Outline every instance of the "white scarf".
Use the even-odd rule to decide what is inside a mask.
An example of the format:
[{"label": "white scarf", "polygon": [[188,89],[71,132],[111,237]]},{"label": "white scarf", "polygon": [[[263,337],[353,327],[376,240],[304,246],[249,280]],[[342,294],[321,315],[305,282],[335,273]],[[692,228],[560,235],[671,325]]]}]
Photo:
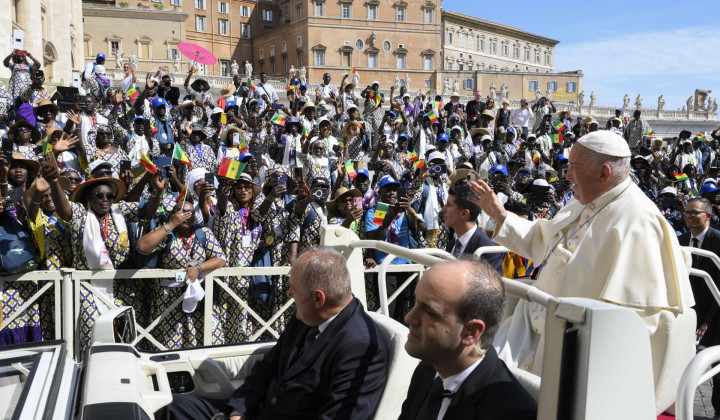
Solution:
[{"label": "white scarf", "polygon": [[428,185],[429,191],[428,197],[425,203],[425,207],[423,213],[423,217],[427,230],[434,230],[439,229],[439,206],[437,196],[437,190],[430,176],[423,181]]},{"label": "white scarf", "polygon": [[146,154],[150,151],[150,147],[145,137],[144,136],[140,136],[133,132],[132,137],[133,144],[129,151],[128,156],[133,163],[133,167],[140,167],[140,162],[141,154],[146,152]]},{"label": "white scarf", "polygon": [[[286,140],[282,164],[284,166],[290,166],[290,152],[292,149],[292,144],[295,143],[295,150],[297,157],[302,150],[301,145],[301,134],[294,136],[290,134],[286,136]],[[298,166],[301,166],[300,162],[296,159]]]},{"label": "white scarf", "polygon": [[92,125],[92,121],[90,117],[82,112],[81,117],[81,139],[87,147],[88,135],[89,131],[93,128],[98,125],[108,124],[108,120],[104,117],[96,112],[95,114],[96,118],[95,125]]},{"label": "white scarf", "polygon": [[327,216],[325,213],[324,209],[323,209],[315,202],[311,202],[310,205],[312,206],[316,213],[319,218],[320,218],[321,226],[326,226],[328,222]]},{"label": "white scarf", "polygon": [[[88,265],[91,270],[110,270],[115,269],[110,259],[108,264],[101,264],[101,257],[104,252],[108,252],[100,231],[100,224],[96,215],[88,209],[85,222],[83,236],[83,249]],[[128,246],[127,227],[123,216],[117,205],[113,203],[110,213],[119,236],[119,242],[121,246]],[[113,279],[93,279],[90,284],[97,289],[107,297],[110,301],[114,301],[113,286]],[[96,299],[96,305],[101,315],[109,308],[98,299]]]},{"label": "white scarf", "polygon": [[425,131],[421,126],[420,133],[418,151],[418,156],[419,158],[424,160],[426,155],[427,136],[426,135]]}]

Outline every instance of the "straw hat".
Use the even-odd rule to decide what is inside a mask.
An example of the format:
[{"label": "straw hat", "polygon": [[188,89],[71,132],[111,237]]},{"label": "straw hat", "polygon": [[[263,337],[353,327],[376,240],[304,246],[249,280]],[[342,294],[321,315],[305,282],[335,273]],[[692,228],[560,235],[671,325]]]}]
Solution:
[{"label": "straw hat", "polygon": [[346,123],[343,129],[342,133],[342,137],[353,136],[353,137],[358,135],[363,124],[362,121],[348,121],[350,122]]},{"label": "straw hat", "polygon": [[220,95],[226,98],[230,97],[231,96],[235,93],[236,89],[235,85],[231,83],[227,83],[223,85],[222,86],[220,90]]},{"label": "straw hat", "polygon": [[41,107],[50,106],[54,111],[56,115],[59,111],[59,107],[51,101],[46,99],[42,99],[44,100],[39,101],[33,111],[33,113],[37,116],[38,113]]},{"label": "straw hat", "polygon": [[34,125],[27,121],[23,119],[19,119],[16,123],[11,126],[8,131],[8,137],[12,139],[17,139],[17,131],[20,126],[24,126],[30,128],[32,133],[32,140],[36,143],[41,142],[40,136],[40,132]]},{"label": "straw hat", "polygon": [[116,178],[91,178],[77,186],[70,195],[70,200],[73,202],[78,202],[84,197],[85,191],[99,185],[104,184],[109,186],[114,194],[116,195],[114,203],[118,203],[125,197],[126,191],[125,183],[121,180]]},{"label": "straw hat", "polygon": [[40,170],[40,163],[34,160],[28,159],[22,154],[17,152],[12,152],[12,160],[10,163],[11,166],[13,162],[19,162],[27,166],[29,170],[37,174]]},{"label": "straw hat", "polygon": [[341,187],[335,191],[334,198],[326,202],[326,206],[328,210],[328,214],[335,214],[337,210],[337,200],[348,194],[357,197],[362,197],[362,193],[357,189],[353,188],[354,189],[349,189],[345,187]]},{"label": "straw hat", "polygon": [[[33,198],[36,191],[36,181],[33,181],[29,188],[27,190],[25,194],[28,202],[32,201]],[[58,180],[62,189],[66,191],[70,188],[71,184],[70,180],[66,177],[62,176],[58,176]]]}]

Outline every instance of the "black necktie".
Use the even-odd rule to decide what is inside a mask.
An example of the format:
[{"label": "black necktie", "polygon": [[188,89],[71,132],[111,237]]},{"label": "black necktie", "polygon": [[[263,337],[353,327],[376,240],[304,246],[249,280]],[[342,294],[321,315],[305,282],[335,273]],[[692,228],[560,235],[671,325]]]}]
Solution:
[{"label": "black necktie", "polygon": [[453,252],[453,254],[460,254],[462,249],[462,244],[459,239],[456,239],[455,242]]},{"label": "black necktie", "polygon": [[444,388],[442,379],[438,376],[434,380],[434,381],[426,398],[419,412],[418,420],[437,420],[443,400],[443,396]]},{"label": "black necktie", "polygon": [[296,354],[293,360],[299,360],[303,353],[307,351],[307,347],[314,342],[319,334],[319,330],[318,327],[311,327],[308,331],[303,344],[299,349]]},{"label": "black necktie", "polygon": [[[693,254],[692,257],[692,265],[695,267],[693,268],[697,268],[697,262],[698,256],[695,254]],[[692,247],[697,248],[699,248],[699,240],[696,238],[692,238]]]}]

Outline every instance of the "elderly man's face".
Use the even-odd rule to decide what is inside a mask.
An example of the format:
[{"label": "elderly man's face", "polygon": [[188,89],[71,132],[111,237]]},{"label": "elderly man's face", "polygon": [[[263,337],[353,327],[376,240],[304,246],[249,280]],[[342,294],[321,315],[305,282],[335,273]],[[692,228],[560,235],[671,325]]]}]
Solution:
[{"label": "elderly man's face", "polygon": [[686,205],[685,206],[684,218],[687,228],[693,230],[703,230],[708,227],[710,221],[711,213],[707,213],[703,210],[701,201],[693,201]]},{"label": "elderly man's face", "polygon": [[438,267],[427,271],[419,282],[415,291],[415,305],[405,318],[409,328],[408,338],[405,344],[405,349],[409,355],[430,363],[434,366],[441,366],[460,351],[466,330],[458,318],[456,311],[467,288],[466,277],[459,268],[443,269]]},{"label": "elderly man's face", "polygon": [[328,73],[324,73],[323,77],[323,81],[326,85],[330,83],[331,79],[331,75]]},{"label": "elderly man's face", "polygon": [[574,196],[581,204],[586,205],[599,196],[601,189],[600,179],[601,173],[601,169],[600,165],[594,164],[588,159],[590,151],[581,145],[577,145],[571,149],[569,157],[569,167],[565,178],[573,182],[573,188]]}]

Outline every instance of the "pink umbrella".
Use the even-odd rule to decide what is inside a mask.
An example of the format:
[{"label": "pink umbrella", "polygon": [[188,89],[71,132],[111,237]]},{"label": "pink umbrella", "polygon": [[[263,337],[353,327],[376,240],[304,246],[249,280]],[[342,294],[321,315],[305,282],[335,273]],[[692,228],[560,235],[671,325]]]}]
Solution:
[{"label": "pink umbrella", "polygon": [[211,52],[204,48],[194,44],[190,43],[178,43],[178,48],[183,55],[197,63],[211,65],[216,63],[217,59]]}]

